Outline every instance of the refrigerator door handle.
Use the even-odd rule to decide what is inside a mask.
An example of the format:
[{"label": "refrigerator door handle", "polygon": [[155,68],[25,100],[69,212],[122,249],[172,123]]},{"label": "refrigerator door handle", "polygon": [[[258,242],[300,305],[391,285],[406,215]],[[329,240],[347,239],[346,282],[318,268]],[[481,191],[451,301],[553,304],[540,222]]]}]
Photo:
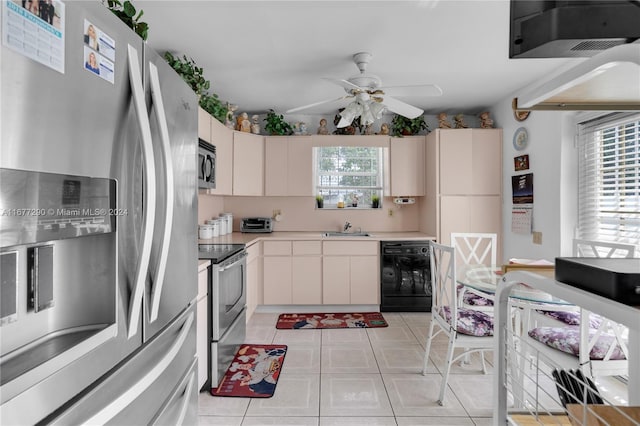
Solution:
[{"label": "refrigerator door handle", "polygon": [[156,194],[155,167],[151,131],[142,82],[141,70],[138,59],[138,51],[132,46],[128,44],[129,78],[133,96],[132,97],[141,134],[143,163],[143,177],[145,188],[143,197],[143,222],[142,245],[136,268],[134,283],[129,309],[128,337],[130,338],[137,333],[142,307],[142,300],[150,261],[155,217]]},{"label": "refrigerator door handle", "polygon": [[136,399],[143,393],[148,390],[170,365],[178,354],[189,334],[194,318],[195,313],[191,312],[185,321],[178,337],[172,346],[163,357],[151,370],[124,392],[120,396],[90,418],[83,424],[97,424],[102,425],[108,422]]},{"label": "refrigerator door handle", "polygon": [[152,99],[155,106],[156,117],[159,124],[162,152],[164,157],[166,194],[166,204],[164,222],[164,227],[161,237],[159,259],[155,270],[153,287],[151,291],[151,308],[149,321],[153,322],[157,319],[167,263],[173,223],[174,207],[174,173],[169,134],[157,67],[153,63],[149,63],[150,82]]}]

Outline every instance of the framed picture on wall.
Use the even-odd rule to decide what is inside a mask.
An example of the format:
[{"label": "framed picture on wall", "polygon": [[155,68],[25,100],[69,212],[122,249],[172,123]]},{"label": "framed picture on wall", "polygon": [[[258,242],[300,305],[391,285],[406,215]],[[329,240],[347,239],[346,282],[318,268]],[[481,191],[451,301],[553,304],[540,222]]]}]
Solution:
[{"label": "framed picture on wall", "polygon": [[515,171],[519,171],[528,170],[529,168],[529,155],[522,155],[514,158],[514,165]]}]

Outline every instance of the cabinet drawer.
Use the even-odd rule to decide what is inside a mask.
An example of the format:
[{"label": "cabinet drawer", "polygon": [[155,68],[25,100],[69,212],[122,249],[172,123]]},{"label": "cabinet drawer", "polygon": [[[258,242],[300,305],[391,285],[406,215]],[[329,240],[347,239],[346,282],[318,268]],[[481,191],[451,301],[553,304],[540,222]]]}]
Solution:
[{"label": "cabinet drawer", "polygon": [[377,255],[379,250],[378,241],[325,241],[323,244],[323,255],[346,255],[350,256],[359,255]]},{"label": "cabinet drawer", "polygon": [[322,255],[322,245],[321,241],[293,241],[293,255]]},{"label": "cabinet drawer", "polygon": [[263,241],[263,253],[265,256],[274,255],[283,255],[290,256],[292,252],[291,247],[291,241]]}]

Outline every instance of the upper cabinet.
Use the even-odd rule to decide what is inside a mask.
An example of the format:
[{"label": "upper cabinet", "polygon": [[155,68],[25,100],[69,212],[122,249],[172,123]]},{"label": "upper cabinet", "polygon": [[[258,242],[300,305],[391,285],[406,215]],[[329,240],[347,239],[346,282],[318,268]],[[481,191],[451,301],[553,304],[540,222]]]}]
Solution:
[{"label": "upper cabinet", "polygon": [[271,136],[265,138],[265,196],[314,196],[313,186],[312,141],[311,136]]},{"label": "upper cabinet", "polygon": [[202,108],[200,106],[198,109],[198,137],[203,140],[207,142],[211,143],[211,122],[212,118],[210,114]]},{"label": "upper cabinet", "polygon": [[264,136],[243,132],[233,131],[233,195],[260,196],[264,195]]},{"label": "upper cabinet", "polygon": [[402,138],[392,137],[390,140],[390,196],[425,196],[425,187],[424,183],[425,175],[425,136],[411,136]]},{"label": "upper cabinet", "polygon": [[462,194],[481,195],[501,195],[502,181],[502,129],[438,129],[435,136],[439,141],[439,192],[444,195],[458,195]]},{"label": "upper cabinet", "polygon": [[233,131],[225,126],[215,118],[211,117],[211,143],[216,146],[216,188],[210,190],[210,194],[221,195],[232,195],[233,185]]}]

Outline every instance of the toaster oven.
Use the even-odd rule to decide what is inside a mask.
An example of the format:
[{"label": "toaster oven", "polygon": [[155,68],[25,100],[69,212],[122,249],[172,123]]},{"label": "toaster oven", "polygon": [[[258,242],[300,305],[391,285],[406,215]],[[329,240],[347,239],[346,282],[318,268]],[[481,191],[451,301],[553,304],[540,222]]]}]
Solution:
[{"label": "toaster oven", "polygon": [[256,217],[252,218],[241,218],[240,228],[241,232],[246,233],[268,233],[272,232],[272,219],[267,217]]}]

